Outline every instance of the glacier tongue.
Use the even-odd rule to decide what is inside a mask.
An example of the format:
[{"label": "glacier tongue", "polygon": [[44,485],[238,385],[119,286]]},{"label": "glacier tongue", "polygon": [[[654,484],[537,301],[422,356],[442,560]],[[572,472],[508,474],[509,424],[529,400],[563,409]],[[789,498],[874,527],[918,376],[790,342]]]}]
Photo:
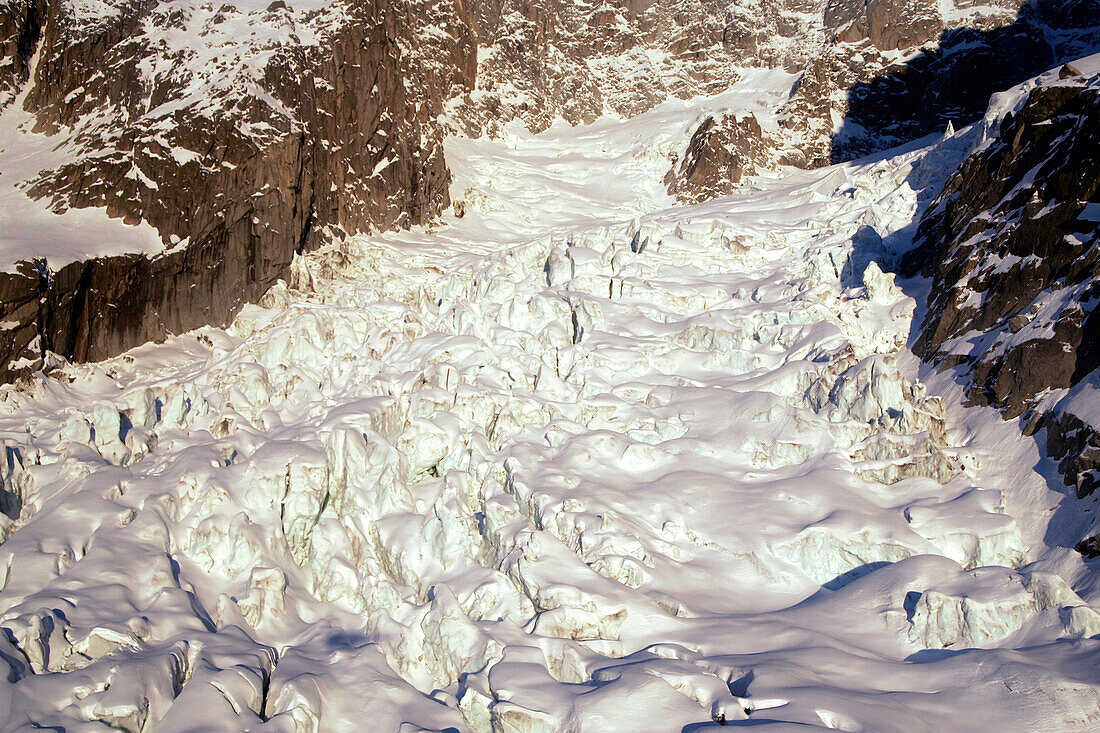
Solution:
[{"label": "glacier tongue", "polygon": [[[670,104],[586,136],[558,128],[502,143],[452,143],[461,186],[480,176],[509,181],[507,195],[468,194],[464,218],[410,233],[352,239],[295,261],[292,276],[223,331],[207,329],[97,365],[76,366],[0,395],[0,431],[5,449],[0,526],[0,708],[10,710],[4,730],[27,725],[120,730],[680,731],[750,720],[853,730],[1078,729],[1099,718],[1095,664],[1100,616],[1058,576],[1025,567],[1045,550],[1027,543],[1010,508],[1034,503],[1041,477],[1013,486],[996,471],[1030,456],[1025,438],[991,447],[959,432],[953,392],[921,384],[906,347],[916,303],[884,272],[919,203],[911,182],[934,183],[924,152],[754,182],[735,197],[670,210],[659,183],[663,147],[690,128],[691,109]],[[965,151],[963,132],[934,149],[934,161]]]}]

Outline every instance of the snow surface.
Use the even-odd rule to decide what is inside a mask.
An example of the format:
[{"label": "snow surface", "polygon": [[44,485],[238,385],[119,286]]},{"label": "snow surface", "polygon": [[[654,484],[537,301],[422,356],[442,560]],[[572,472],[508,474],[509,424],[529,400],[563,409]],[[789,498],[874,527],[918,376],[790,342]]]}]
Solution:
[{"label": "snow surface", "polygon": [[1090,374],[1073,387],[1057,405],[1057,410],[1067,412],[1077,417],[1086,424],[1095,428],[1100,428],[1100,369]]},{"label": "snow surface", "polygon": [[[107,217],[106,210],[101,208],[69,209],[62,213],[51,211],[48,201],[31,199],[24,187],[42,171],[60,166],[75,157],[73,141],[34,132],[35,116],[22,108],[29,90],[27,86],[12,103],[0,110],[0,267],[13,273],[17,262],[46,259],[52,269],[58,269],[70,263],[95,257],[132,253],[154,254],[164,250],[160,235],[154,227],[144,221],[134,225],[125,224],[121,219]],[[32,60],[32,78],[39,53]]]},{"label": "snow surface", "polygon": [[[702,109],[674,101],[632,120],[488,141],[453,140],[447,150],[466,215],[426,229],[351,240],[294,261],[292,276],[224,330],[206,329],[0,392],[0,433],[5,445],[0,501],[0,707],[4,730],[53,725],[75,730],[700,731],[723,724],[855,731],[1088,730],[1100,725],[1100,613],[1073,589],[1089,587],[1087,568],[1050,530],[1060,494],[1050,489],[1035,444],[991,410],[961,408],[961,391],[948,374],[925,375],[907,348],[916,304],[885,270],[909,243],[914,216],[982,131],[980,127],[875,160],[754,181],[730,198],[671,209],[660,178]],[[742,95],[701,103],[746,109],[790,81],[779,76],[752,80]]]}]

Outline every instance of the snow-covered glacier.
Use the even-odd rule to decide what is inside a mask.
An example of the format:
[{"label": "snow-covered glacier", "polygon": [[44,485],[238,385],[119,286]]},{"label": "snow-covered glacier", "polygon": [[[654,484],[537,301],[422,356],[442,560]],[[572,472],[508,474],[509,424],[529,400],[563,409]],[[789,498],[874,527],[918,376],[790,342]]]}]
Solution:
[{"label": "snow-covered glacier", "polygon": [[1033,440],[988,408],[966,408],[950,373],[932,374],[908,350],[922,282],[896,282],[890,271],[911,240],[914,218],[992,122],[859,163],[757,177],[729,198],[673,208],[660,179],[701,116],[712,110],[751,110],[766,128],[791,84],[785,74],[748,73],[738,88],[709,100],[669,101],[638,117],[532,134],[514,126],[499,140],[449,140],[455,214],[410,232],[353,238],[296,259],[290,276],[224,330],[207,328],[94,365],[70,365],[0,393],[3,489],[0,510],[0,728],[78,731],[698,731],[724,726],[861,731],[1093,730],[1100,724],[1100,617],[1082,559],[1060,544],[1051,518],[1063,497]]}]

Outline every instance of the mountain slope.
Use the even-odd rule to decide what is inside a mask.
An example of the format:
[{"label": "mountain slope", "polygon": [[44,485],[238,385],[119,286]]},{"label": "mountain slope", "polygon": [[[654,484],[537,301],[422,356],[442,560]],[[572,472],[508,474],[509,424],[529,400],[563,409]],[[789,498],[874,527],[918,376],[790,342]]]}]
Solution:
[{"label": "mountain slope", "polygon": [[[1096,0],[1022,7],[1011,1],[876,0],[872,3],[672,0],[604,4],[573,0],[546,3],[476,0],[319,0],[222,3],[123,1],[3,0],[0,11],[0,255],[6,270],[0,277],[0,379],[9,380],[62,359],[93,360],[203,324],[225,324],[244,302],[253,302],[287,271],[295,253],[349,233],[403,227],[431,220],[447,206],[448,171],[440,143],[445,133],[500,136],[512,121],[540,131],[559,118],[572,123],[635,115],[663,101],[716,94],[763,69],[781,68],[802,77],[774,126],[759,131],[751,122],[735,129],[731,146],[754,153],[718,174],[788,164],[810,167],[884,148],[978,117],[989,93],[1039,72],[1056,59],[1079,54],[1098,37],[1086,20]],[[682,192],[685,200],[732,190],[727,179]]]}]

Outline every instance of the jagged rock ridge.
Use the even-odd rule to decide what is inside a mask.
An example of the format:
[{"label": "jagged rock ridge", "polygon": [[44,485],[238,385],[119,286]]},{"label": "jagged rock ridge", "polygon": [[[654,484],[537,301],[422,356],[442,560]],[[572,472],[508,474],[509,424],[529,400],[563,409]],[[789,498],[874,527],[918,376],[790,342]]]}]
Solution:
[{"label": "jagged rock ridge", "polygon": [[1018,112],[1005,116],[996,143],[972,156],[950,180],[920,225],[925,272],[934,278],[930,309],[915,350],[924,357],[974,365],[973,399],[994,405],[1018,416],[1043,390],[1068,387],[1100,365],[1090,344],[1100,335],[1100,321],[1090,318],[1100,287],[1095,211],[1100,201],[1100,94],[1067,68],[1069,79],[1035,89]]}]

